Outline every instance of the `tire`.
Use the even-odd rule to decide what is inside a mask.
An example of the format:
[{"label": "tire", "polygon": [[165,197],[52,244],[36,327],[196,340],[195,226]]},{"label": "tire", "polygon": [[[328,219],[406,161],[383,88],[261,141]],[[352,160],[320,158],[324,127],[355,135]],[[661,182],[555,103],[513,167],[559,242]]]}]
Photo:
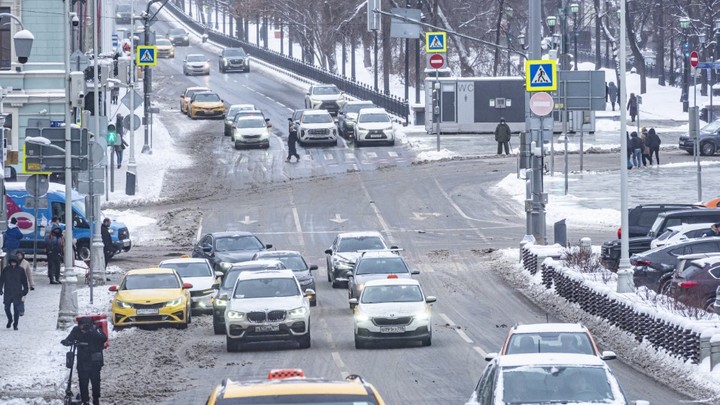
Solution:
[{"label": "tire", "polygon": [[658,282],[658,288],[656,292],[660,294],[667,295],[668,295],[670,285],[672,278],[673,273],[670,273],[665,275],[661,276]]},{"label": "tire", "polygon": [[363,349],[366,347],[366,343],[364,342],[360,339],[356,335],[354,339],[355,348],[358,349]]},{"label": "tire", "polygon": [[236,352],[240,351],[240,345],[236,340],[231,338],[228,336],[226,336],[226,346],[227,352]]},{"label": "tire", "polygon": [[198,118],[193,114],[191,113],[193,112],[189,112],[189,115],[192,120],[196,120]]},{"label": "tire", "polygon": [[429,337],[422,339],[421,342],[422,346],[431,346],[432,342],[432,336],[429,336]]},{"label": "tire", "polygon": [[311,347],[311,336],[309,326],[308,324],[308,333],[298,339],[299,347],[302,349],[307,349]]},{"label": "tire", "polygon": [[700,154],[703,156],[711,156],[715,154],[716,150],[716,149],[715,145],[711,142],[705,142],[701,144],[700,149]]},{"label": "tire", "polygon": [[236,150],[240,150],[241,148],[240,149],[240,144],[237,142],[234,143],[234,147]]},{"label": "tire", "polygon": [[389,142],[389,146],[390,146],[394,147],[395,145],[395,140],[393,140]]},{"label": "tire", "polygon": [[715,297],[711,297],[706,300],[703,306],[703,309],[708,312],[712,313],[716,313],[716,311],[714,305],[716,299]]},{"label": "tire", "polygon": [[213,330],[215,335],[221,335],[226,333],[225,326],[221,324],[213,322]]},{"label": "tire", "polygon": [[77,242],[76,255],[77,259],[82,261],[89,260],[91,256],[89,241],[83,240]]},{"label": "tire", "polygon": [[187,329],[191,321],[191,312],[189,308],[187,309],[186,310],[186,322],[178,325],[178,329]]}]

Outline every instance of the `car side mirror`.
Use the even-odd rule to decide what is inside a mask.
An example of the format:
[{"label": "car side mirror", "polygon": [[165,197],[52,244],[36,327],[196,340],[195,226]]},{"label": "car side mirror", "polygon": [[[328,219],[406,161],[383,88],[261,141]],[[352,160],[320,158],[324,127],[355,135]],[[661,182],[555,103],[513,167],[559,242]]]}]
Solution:
[{"label": "car side mirror", "polygon": [[393,245],[389,247],[391,248],[389,249],[399,249],[399,247],[395,245]]},{"label": "car side mirror", "polygon": [[428,303],[433,303],[437,301],[437,298],[434,296],[428,296],[425,298],[425,302]]},{"label": "car side mirror", "polygon": [[494,352],[490,353],[487,353],[484,358],[486,362],[487,361],[490,361],[497,357],[498,355],[498,353]]},{"label": "car side mirror", "polygon": [[215,277],[223,277],[224,275],[224,273],[219,271],[215,271],[214,273]]},{"label": "car side mirror", "polygon": [[224,294],[221,294],[218,298],[221,300],[228,300],[229,298],[227,293],[222,293]]},{"label": "car side mirror", "polygon": [[350,299],[349,300],[349,304],[356,305],[358,304],[358,299],[356,298],[352,298]]},{"label": "car side mirror", "polygon": [[194,286],[190,283],[183,283],[182,286],[183,289],[192,289],[193,287]]},{"label": "car side mirror", "polygon": [[318,266],[314,264],[312,265],[310,265],[309,270],[312,271],[318,270]]},{"label": "car side mirror", "polygon": [[306,93],[304,94],[308,96],[311,94],[308,92]]},{"label": "car side mirror", "polygon": [[116,285],[111,285],[108,289],[109,291],[114,292],[118,291],[118,286]]},{"label": "car side mirror", "polygon": [[420,274],[420,270],[412,270],[411,273],[411,275],[418,275]]},{"label": "car side mirror", "polygon": [[212,250],[212,246],[210,245],[202,245],[201,248],[204,252],[211,252]]},{"label": "car side mirror", "polygon": [[327,249],[323,252],[328,255],[332,255],[332,249]]},{"label": "car side mirror", "polygon": [[615,352],[611,351],[603,351],[600,356],[602,360],[613,360],[617,358],[617,356]]},{"label": "car side mirror", "polygon": [[316,294],[315,290],[311,289],[306,289],[304,292],[305,296],[309,298],[310,297],[315,296]]},{"label": "car side mirror", "polygon": [[266,244],[265,247],[266,249],[270,249],[274,246],[271,244]]},{"label": "car side mirror", "polygon": [[288,118],[288,121],[292,123],[293,121],[293,119],[292,118]]}]

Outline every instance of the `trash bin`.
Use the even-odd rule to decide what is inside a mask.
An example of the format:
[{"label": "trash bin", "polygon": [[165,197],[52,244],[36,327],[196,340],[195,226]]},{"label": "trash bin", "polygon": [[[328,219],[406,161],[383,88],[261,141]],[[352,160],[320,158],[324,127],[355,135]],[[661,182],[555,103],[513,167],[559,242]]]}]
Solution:
[{"label": "trash bin", "polygon": [[109,333],[108,328],[107,315],[103,314],[95,314],[97,315],[92,315],[76,316],[76,323],[82,318],[90,318],[96,326],[99,326],[104,334],[108,337],[108,340],[105,342],[104,347],[107,348],[109,347]]},{"label": "trash bin", "polygon": [[554,243],[563,246],[567,246],[567,232],[566,219],[561,220],[556,222],[553,227],[554,233]]},{"label": "trash bin", "polygon": [[136,183],[136,176],[135,174],[130,172],[126,172],[126,189],[125,191],[126,195],[135,195]]}]

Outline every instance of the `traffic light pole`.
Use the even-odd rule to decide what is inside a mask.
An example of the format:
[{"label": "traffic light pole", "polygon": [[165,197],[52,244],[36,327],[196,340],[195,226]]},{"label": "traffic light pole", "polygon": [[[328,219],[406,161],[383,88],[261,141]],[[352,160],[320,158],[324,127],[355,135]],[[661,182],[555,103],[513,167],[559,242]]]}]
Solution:
[{"label": "traffic light pole", "polygon": [[[105,278],[105,267],[102,238],[100,232],[102,219],[100,218],[99,201],[97,194],[97,190],[94,190],[94,170],[95,166],[101,159],[97,156],[92,156],[93,151],[90,151],[91,157],[91,165],[89,169],[89,186],[91,194],[90,200],[92,205],[92,209],[94,222],[94,229],[91,246],[90,277],[90,303],[93,304],[93,291],[92,287],[95,281],[95,275],[102,276],[100,284],[104,284]],[[100,21],[98,19],[98,0],[92,0],[93,18],[93,60],[94,106],[96,135],[96,141],[98,141],[100,134],[99,86],[98,73],[98,25]],[[85,207],[87,212],[89,207]]]}]

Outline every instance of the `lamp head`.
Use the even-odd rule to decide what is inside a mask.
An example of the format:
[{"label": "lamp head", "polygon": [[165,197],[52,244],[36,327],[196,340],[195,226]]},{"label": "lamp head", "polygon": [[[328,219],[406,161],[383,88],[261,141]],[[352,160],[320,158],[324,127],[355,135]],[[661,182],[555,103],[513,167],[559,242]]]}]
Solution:
[{"label": "lamp head", "polygon": [[30,55],[34,38],[33,34],[29,31],[24,29],[17,32],[14,36],[14,40],[15,52],[17,56],[19,63],[24,64],[27,62]]}]

